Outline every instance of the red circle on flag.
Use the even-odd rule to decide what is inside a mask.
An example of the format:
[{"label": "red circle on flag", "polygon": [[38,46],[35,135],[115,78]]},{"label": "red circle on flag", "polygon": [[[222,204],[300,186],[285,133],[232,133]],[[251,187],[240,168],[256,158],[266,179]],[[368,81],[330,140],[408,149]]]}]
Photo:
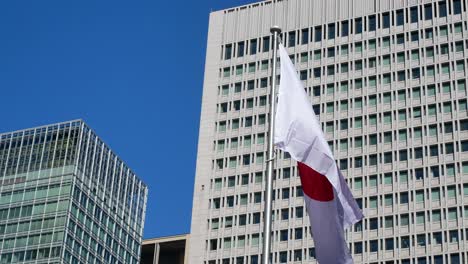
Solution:
[{"label": "red circle on flag", "polygon": [[323,202],[332,201],[334,197],[333,187],[326,177],[311,168],[304,163],[298,162],[298,168],[302,186],[303,191],[306,195],[312,199]]}]

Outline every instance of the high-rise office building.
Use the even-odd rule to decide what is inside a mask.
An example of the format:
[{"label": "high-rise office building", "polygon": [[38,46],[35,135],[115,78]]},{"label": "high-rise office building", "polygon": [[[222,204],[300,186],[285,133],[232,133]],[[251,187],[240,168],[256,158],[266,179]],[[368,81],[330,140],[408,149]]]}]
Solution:
[{"label": "high-rise office building", "polygon": [[[467,0],[416,1],[390,0],[277,0],[260,2],[211,13],[210,17],[193,207],[189,259],[189,263],[222,264],[259,264],[262,247],[264,189],[272,58],[272,41],[270,26],[277,25],[283,29],[282,41],[295,64],[336,159],[366,218],[347,231],[347,240],[356,263],[468,263],[468,169],[467,60],[468,51]],[[315,263],[315,249],[310,233],[295,162],[285,153],[277,152],[275,165],[273,234],[272,249],[273,263]]]},{"label": "high-rise office building", "polygon": [[107,145],[81,120],[67,122],[0,134],[0,263],[139,263],[140,253],[148,188]]}]

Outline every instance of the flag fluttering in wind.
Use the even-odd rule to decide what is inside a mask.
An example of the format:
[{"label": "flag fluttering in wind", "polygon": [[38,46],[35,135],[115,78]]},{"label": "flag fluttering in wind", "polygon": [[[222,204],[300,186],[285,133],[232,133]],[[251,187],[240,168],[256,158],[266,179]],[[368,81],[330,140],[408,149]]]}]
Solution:
[{"label": "flag fluttering in wind", "polygon": [[278,102],[275,120],[274,142],[278,148],[289,153],[297,162],[305,201],[311,225],[311,231],[315,244],[317,260],[321,264],[348,264],[353,263],[344,235],[344,229],[364,218],[358,206],[335,161],[307,95],[294,67],[284,47],[280,43],[279,49],[281,68],[281,75],[278,96]]}]

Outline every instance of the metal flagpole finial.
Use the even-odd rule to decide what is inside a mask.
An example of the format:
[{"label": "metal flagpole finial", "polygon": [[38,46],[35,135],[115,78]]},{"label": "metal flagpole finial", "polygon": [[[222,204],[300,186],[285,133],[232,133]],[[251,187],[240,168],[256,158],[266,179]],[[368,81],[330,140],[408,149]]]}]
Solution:
[{"label": "metal flagpole finial", "polygon": [[270,31],[273,35],[275,32],[279,34],[283,31],[282,30],[279,26],[275,25],[271,27],[270,30]]}]

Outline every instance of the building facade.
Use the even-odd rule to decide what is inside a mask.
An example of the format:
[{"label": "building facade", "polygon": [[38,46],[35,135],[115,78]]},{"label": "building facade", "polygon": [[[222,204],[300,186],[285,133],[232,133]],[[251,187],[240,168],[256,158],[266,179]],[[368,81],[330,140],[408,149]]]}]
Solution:
[{"label": "building facade", "polygon": [[0,134],[0,263],[139,263],[147,195],[147,187],[105,143],[81,120],[67,122]]},{"label": "building facade", "polygon": [[[277,25],[283,29],[282,40],[297,68],[338,164],[366,217],[345,234],[356,263],[468,263],[468,162],[467,69],[468,38],[466,0],[313,0],[266,1],[214,12],[210,14],[196,175],[194,193],[189,259],[189,263],[222,264],[259,264],[262,246],[265,161],[267,145],[272,56],[270,26]],[[310,233],[295,162],[285,153],[278,152],[275,165],[273,239],[273,263],[315,263],[315,249]]]},{"label": "building facade", "polygon": [[188,256],[187,244],[188,244],[190,236],[189,234],[184,234],[182,235],[177,235],[173,236],[161,237],[151,239],[147,239],[143,240],[141,254],[141,264],[180,264],[189,263],[187,258]]}]

